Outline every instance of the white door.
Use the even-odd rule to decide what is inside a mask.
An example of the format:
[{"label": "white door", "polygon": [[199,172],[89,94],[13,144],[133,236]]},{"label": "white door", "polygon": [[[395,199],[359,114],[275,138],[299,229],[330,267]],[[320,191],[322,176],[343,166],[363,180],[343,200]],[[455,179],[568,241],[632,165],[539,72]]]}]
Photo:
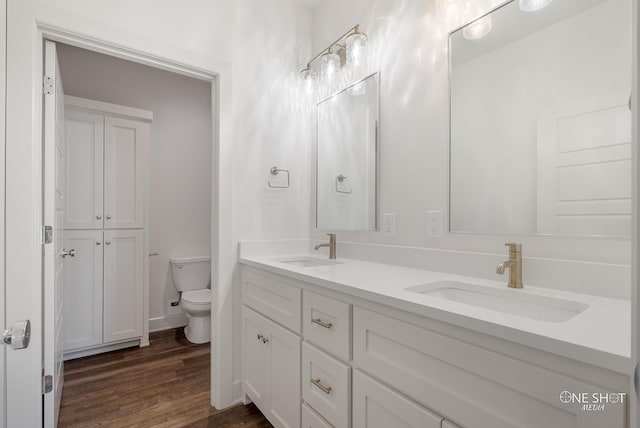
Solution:
[{"label": "white door", "polygon": [[134,339],[142,336],[143,325],[143,230],[104,230],[103,303],[103,342],[107,343],[129,339]]},{"label": "white door", "polygon": [[242,365],[242,373],[244,393],[248,395],[251,399],[262,411],[266,412],[269,408],[270,404],[271,366],[271,354],[268,349],[265,338],[269,333],[266,328],[266,320],[255,312],[243,305],[242,312],[242,337],[243,343],[242,356],[243,360]]},{"label": "white door", "polygon": [[65,338],[64,351],[68,351],[101,344],[103,331],[102,317],[103,313],[103,230],[67,230],[64,237],[65,248],[73,248],[75,252],[75,257],[66,260],[64,282],[64,324]]},{"label": "white door", "polygon": [[[6,55],[6,0],[0,0],[0,171],[3,171],[0,175],[0,224],[5,225],[4,212],[4,204],[5,198],[4,191],[5,185],[4,178],[5,158],[4,160],[5,146],[5,99],[6,75],[5,71]],[[6,346],[0,346],[0,426],[7,427],[7,421],[5,407],[6,402],[5,393],[6,389],[5,372],[6,368],[5,353],[8,347]],[[5,288],[4,279],[5,275],[4,268],[4,248],[5,244],[4,227],[0,227],[0,328],[4,329],[5,321]]]},{"label": "white door", "polygon": [[541,115],[538,124],[538,233],[570,235],[603,235],[630,236],[631,230],[631,117],[628,105],[629,89],[579,99],[559,105]]},{"label": "white door", "polygon": [[65,144],[67,157],[66,161],[65,224],[65,229],[101,229],[103,225],[103,161],[104,139],[104,116],[99,114],[68,107],[65,113]]},{"label": "white door", "polygon": [[104,228],[112,229],[121,228],[143,228],[144,177],[143,156],[149,138],[150,128],[149,124],[125,119],[106,117],[105,123],[104,172]]},{"label": "white door", "polygon": [[43,187],[44,192],[43,223],[53,228],[52,243],[44,244],[43,264],[44,268],[43,287],[43,372],[45,376],[52,376],[52,390],[44,395],[44,428],[57,427],[57,422],[63,383],[63,359],[64,335],[62,326],[63,302],[64,260],[68,257],[74,257],[73,249],[63,248],[64,212],[64,180],[65,176],[64,163],[64,95],[57,58],[55,42],[45,41],[45,75],[52,80],[53,90],[45,90],[44,101],[44,164]]}]

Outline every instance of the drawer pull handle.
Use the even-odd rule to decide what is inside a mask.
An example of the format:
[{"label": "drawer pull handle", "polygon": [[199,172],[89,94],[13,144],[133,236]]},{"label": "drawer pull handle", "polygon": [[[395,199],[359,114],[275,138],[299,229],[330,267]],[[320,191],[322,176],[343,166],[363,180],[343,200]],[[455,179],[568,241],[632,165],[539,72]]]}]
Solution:
[{"label": "drawer pull handle", "polygon": [[332,387],[327,387],[323,385],[322,384],[320,379],[311,379],[310,382],[322,391],[327,394],[330,394],[332,390]]},{"label": "drawer pull handle", "polygon": [[318,318],[316,319],[311,319],[311,322],[319,325],[323,327],[328,329],[332,328],[333,324],[329,322],[325,322]]}]

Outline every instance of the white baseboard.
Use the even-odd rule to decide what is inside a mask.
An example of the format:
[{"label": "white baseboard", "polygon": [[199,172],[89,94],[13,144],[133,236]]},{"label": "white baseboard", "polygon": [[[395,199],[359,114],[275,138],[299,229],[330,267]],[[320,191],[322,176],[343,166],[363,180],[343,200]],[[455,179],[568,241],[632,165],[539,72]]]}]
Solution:
[{"label": "white baseboard", "polygon": [[149,319],[149,332],[154,332],[171,329],[187,326],[188,322],[186,315],[184,313],[175,314],[169,315],[162,317],[153,318]]}]

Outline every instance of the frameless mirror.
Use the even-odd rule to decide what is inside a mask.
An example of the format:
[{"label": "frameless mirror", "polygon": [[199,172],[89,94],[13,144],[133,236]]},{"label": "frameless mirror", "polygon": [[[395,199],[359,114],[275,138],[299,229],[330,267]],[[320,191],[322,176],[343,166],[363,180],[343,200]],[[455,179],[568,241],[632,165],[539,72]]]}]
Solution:
[{"label": "frameless mirror", "polygon": [[316,202],[316,227],[320,229],[341,230],[375,230],[377,225],[377,148],[379,113],[379,74],[376,73],[319,103],[317,109]]},{"label": "frameless mirror", "polygon": [[631,0],[557,0],[534,12],[524,11],[527,1],[511,1],[450,35],[450,95],[451,99],[450,184],[450,230],[456,232],[511,234],[598,235],[629,237],[631,229],[631,115],[629,101],[631,86]]}]

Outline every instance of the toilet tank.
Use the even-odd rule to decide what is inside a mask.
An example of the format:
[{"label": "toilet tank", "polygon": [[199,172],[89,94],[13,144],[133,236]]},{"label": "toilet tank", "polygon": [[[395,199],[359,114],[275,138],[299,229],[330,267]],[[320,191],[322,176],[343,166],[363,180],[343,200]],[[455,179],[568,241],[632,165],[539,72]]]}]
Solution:
[{"label": "toilet tank", "polygon": [[210,257],[191,257],[187,258],[171,258],[170,262],[174,283],[177,290],[183,292],[209,288],[211,275],[211,261]]}]

